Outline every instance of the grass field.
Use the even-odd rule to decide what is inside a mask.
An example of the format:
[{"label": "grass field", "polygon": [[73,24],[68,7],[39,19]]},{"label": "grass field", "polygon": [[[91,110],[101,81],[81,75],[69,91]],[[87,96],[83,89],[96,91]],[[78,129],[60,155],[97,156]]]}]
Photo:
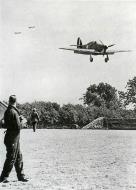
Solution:
[{"label": "grass field", "polygon": [[[0,189],[9,190],[80,190],[132,190],[136,190],[136,131],[128,131],[94,130],[57,130],[45,129],[37,130],[35,134],[32,130],[27,129],[21,131],[21,145],[24,162],[24,169],[26,174],[31,180],[27,183],[18,182],[16,177],[15,170],[12,171],[9,179],[11,183],[5,184],[0,184]],[[6,152],[3,143],[4,131],[0,129],[0,172],[2,169]]]}]

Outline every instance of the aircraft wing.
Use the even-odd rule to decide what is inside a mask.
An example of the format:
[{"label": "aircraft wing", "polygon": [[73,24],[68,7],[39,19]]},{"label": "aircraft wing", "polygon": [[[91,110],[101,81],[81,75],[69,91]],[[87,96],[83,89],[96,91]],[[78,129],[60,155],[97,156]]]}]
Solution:
[{"label": "aircraft wing", "polygon": [[90,49],[76,48],[60,48],[58,49],[73,51],[73,52],[78,54],[93,55],[111,55],[116,53],[127,52],[131,52],[131,50],[107,50],[104,54],[103,50],[102,52],[95,51],[94,49]]},{"label": "aircraft wing", "polygon": [[75,48],[58,48],[64,50],[68,50],[75,51],[77,49]]},{"label": "aircraft wing", "polygon": [[112,54],[125,52],[131,52],[133,50],[108,50],[107,49],[106,54]]},{"label": "aircraft wing", "polygon": [[92,49],[88,49],[76,48],[59,48],[59,49],[73,51],[75,53],[79,54],[83,54],[88,55],[96,53],[94,52],[96,51]]}]

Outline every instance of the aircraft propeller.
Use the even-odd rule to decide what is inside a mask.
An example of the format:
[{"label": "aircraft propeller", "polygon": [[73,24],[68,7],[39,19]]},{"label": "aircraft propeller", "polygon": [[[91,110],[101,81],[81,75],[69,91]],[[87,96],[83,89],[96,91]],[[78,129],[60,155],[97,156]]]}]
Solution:
[{"label": "aircraft propeller", "polygon": [[113,46],[117,44],[112,44],[107,46],[108,48]]},{"label": "aircraft propeller", "polygon": [[108,45],[106,45],[100,40],[98,41],[100,41],[102,45],[104,45],[107,50],[108,48],[113,46],[117,44],[113,44],[106,46]]},{"label": "aircraft propeller", "polygon": [[100,40],[99,40],[104,47],[104,52],[103,56],[106,52],[106,51],[108,48],[113,46],[117,44],[113,44],[106,46],[108,45],[106,45]]}]

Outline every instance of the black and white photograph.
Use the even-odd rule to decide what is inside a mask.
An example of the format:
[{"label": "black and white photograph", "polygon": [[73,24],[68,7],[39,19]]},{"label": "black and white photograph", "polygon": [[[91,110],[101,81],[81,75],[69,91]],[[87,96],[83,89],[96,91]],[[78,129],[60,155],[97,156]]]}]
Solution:
[{"label": "black and white photograph", "polygon": [[29,0],[0,0],[0,118],[0,190],[136,190],[136,1],[118,0]]}]

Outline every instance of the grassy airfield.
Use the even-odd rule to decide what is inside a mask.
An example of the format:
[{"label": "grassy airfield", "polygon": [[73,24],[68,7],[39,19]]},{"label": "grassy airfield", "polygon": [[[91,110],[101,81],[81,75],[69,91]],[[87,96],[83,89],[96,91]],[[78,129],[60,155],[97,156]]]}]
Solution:
[{"label": "grassy airfield", "polygon": [[[74,190],[113,190],[132,190],[136,189],[136,131],[123,131],[101,130],[65,130],[45,129],[37,130],[35,134],[31,129],[25,129],[21,131],[21,146],[24,162],[24,169],[26,174],[31,180],[27,183],[18,182],[16,176],[14,169],[9,177],[10,183],[6,184],[0,184],[0,189],[7,190]],[[3,144],[4,130],[0,130],[0,172],[2,169],[6,152]]]}]

